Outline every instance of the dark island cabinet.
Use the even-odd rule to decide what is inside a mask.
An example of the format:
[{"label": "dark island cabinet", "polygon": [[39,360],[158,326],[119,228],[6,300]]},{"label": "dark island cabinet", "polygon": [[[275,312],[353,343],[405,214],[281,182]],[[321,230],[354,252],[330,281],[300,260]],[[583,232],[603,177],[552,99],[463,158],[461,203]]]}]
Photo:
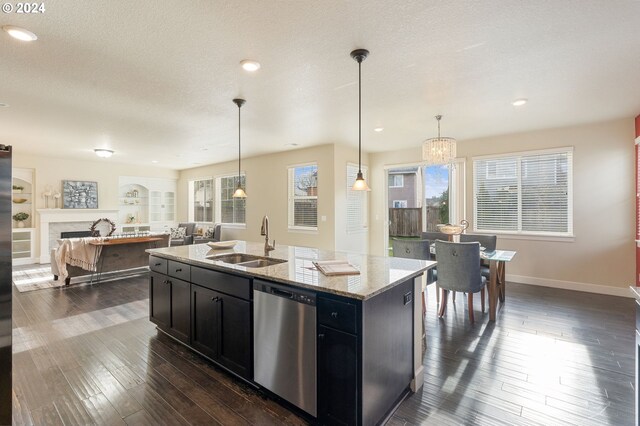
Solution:
[{"label": "dark island cabinet", "polygon": [[189,342],[190,324],[190,283],[170,277],[166,275],[150,272],[150,320],[159,326],[169,334],[181,341],[185,342]]},{"label": "dark island cabinet", "polygon": [[192,283],[191,290],[192,321],[191,344],[193,348],[245,378],[252,378],[251,335],[251,302],[202,287]]},{"label": "dark island cabinet", "polygon": [[357,425],[357,395],[358,391],[357,370],[358,365],[357,354],[357,336],[322,325],[318,325],[318,409],[319,420],[322,424],[337,425]]},{"label": "dark island cabinet", "polygon": [[185,344],[234,373],[248,380],[253,380],[252,325],[251,279],[231,274],[206,269],[171,260],[150,256],[149,264],[151,272],[149,282],[150,310],[150,320],[157,325],[160,330]]}]

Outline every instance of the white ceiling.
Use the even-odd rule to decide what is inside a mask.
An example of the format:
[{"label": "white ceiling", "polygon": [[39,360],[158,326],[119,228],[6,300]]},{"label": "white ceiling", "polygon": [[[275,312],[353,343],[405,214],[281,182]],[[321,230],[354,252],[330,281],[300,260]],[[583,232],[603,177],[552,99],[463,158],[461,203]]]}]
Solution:
[{"label": "white ceiling", "polygon": [[[465,139],[640,115],[640,0],[457,0],[334,0],[120,1],[45,1],[46,13],[39,15],[0,14],[0,25],[20,25],[38,34],[37,42],[21,43],[0,32],[0,102],[11,106],[0,110],[0,143],[12,144],[17,151],[59,157],[94,158],[93,148],[110,148],[117,152],[109,161],[149,165],[158,159],[158,166],[179,169],[237,159],[237,108],[231,100],[239,96],[248,99],[242,110],[243,157],[284,150],[293,142],[303,147],[336,142],[357,146],[357,63],[348,55],[354,48],[367,48],[372,52],[363,65],[363,149],[375,152],[419,146],[424,138],[436,136],[435,114],[443,114],[443,135]],[[244,58],[257,59],[263,67],[253,75],[242,70],[238,63]],[[523,108],[512,107],[511,100],[524,97],[530,100]],[[380,134],[372,130],[379,125],[385,128]]]}]

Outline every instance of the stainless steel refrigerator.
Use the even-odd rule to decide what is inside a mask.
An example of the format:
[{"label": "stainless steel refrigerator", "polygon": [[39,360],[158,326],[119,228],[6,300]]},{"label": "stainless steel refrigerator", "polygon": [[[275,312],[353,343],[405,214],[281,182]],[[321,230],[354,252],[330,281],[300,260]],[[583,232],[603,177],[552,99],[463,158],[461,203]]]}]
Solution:
[{"label": "stainless steel refrigerator", "polygon": [[12,150],[11,146],[0,145],[0,425],[12,425],[12,302],[12,267],[11,242],[12,238],[11,223],[12,163]]}]

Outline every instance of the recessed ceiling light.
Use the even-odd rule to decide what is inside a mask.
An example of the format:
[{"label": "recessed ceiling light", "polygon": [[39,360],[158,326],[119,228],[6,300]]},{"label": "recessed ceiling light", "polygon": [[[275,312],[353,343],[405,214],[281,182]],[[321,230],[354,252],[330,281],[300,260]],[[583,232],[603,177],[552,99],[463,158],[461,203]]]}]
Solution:
[{"label": "recessed ceiling light", "polygon": [[528,101],[528,99],[524,98],[520,98],[522,99],[517,99],[512,102],[512,105],[515,106],[521,106],[525,105]]},{"label": "recessed ceiling light", "polygon": [[0,103],[0,107],[5,108],[11,106],[8,104],[4,103]]},{"label": "recessed ceiling light", "polygon": [[157,164],[159,161],[157,160],[151,160],[151,163]]},{"label": "recessed ceiling light", "polygon": [[289,143],[285,144],[285,147],[297,147],[301,144],[297,143]]},{"label": "recessed ceiling light", "polygon": [[244,70],[251,72],[254,72],[258,70],[261,66],[259,62],[252,60],[245,59],[240,62],[240,64]]},{"label": "recessed ceiling light", "polygon": [[99,157],[104,158],[108,158],[112,156],[114,152],[113,150],[103,149],[94,149],[95,154]]},{"label": "recessed ceiling light", "polygon": [[381,132],[385,129],[382,127],[377,127],[373,129],[375,130],[373,131],[377,132]]},{"label": "recessed ceiling light", "polygon": [[33,41],[37,40],[37,36],[32,32],[28,30],[18,27],[10,25],[6,25],[1,28],[5,31],[11,36],[16,39],[23,41]]}]

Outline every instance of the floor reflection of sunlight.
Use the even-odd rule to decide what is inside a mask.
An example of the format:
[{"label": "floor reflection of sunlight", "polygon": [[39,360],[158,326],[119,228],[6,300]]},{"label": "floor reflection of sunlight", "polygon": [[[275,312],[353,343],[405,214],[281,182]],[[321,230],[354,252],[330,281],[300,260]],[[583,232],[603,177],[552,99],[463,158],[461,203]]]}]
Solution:
[{"label": "floor reflection of sunlight", "polygon": [[13,278],[13,281],[16,286],[31,284],[36,284],[41,283],[48,282],[54,277],[50,276],[43,276],[39,277],[31,277],[17,278]]},{"label": "floor reflection of sunlight", "polygon": [[[148,317],[148,300],[145,299],[115,306],[37,324],[30,326],[13,328],[13,335],[14,340],[13,349],[14,354],[42,346],[42,341],[46,340],[48,344],[55,341],[74,337],[134,320]],[[46,336],[45,340],[39,336]]]}]

